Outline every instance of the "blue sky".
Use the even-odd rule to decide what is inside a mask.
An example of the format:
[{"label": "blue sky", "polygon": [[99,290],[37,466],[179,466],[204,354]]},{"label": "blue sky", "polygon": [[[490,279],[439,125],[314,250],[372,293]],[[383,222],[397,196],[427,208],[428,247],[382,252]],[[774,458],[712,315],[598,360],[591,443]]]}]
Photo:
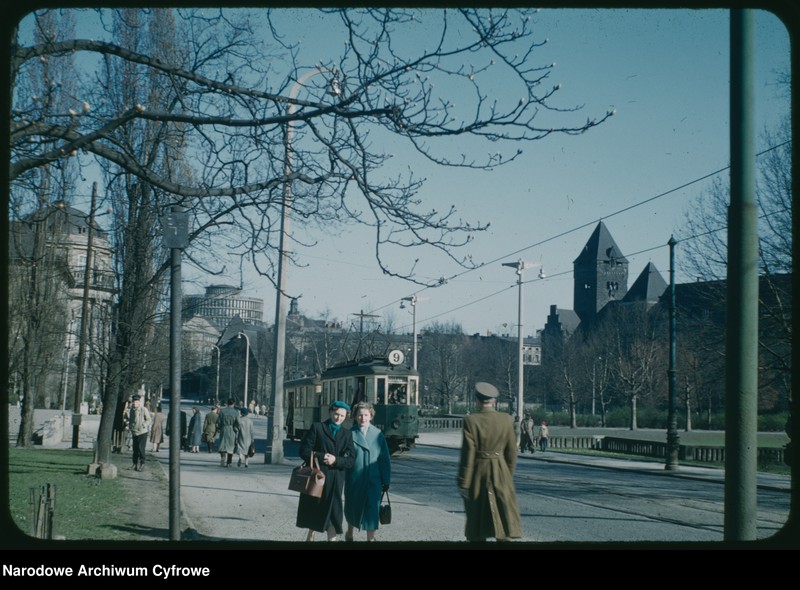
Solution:
[{"label": "blue sky", "polygon": [[[393,165],[410,168],[428,180],[418,194],[426,209],[456,206],[463,220],[492,223],[488,231],[481,233],[461,252],[486,265],[469,273],[431,250],[406,251],[389,261],[399,268],[410,268],[417,257],[416,272],[421,279],[448,278],[447,284],[432,290],[382,275],[374,259],[371,229],[353,225],[327,232],[296,227],[297,236],[314,248],[296,247],[302,266],[289,268],[287,291],[300,298],[300,311],[310,317],[326,316],[349,324],[360,311],[378,314],[401,330],[411,332],[411,315],[398,307],[400,298],[418,293],[417,324],[421,331],[432,321],[461,324],[466,333],[516,333],[517,295],[515,271],[500,264],[522,258],[542,265],[547,278],[536,281],[538,267],[525,273],[524,332],[530,336],[543,326],[550,305],[572,309],[572,263],[601,218],[630,262],[630,285],[649,261],[654,263],[667,280],[669,235],[680,236],[681,223],[692,201],[712,184],[713,177],[676,190],[729,164],[729,14],[728,10],[543,9],[534,16],[534,37],[549,41],[534,53],[535,62],[556,65],[548,81],[562,85],[555,103],[561,107],[583,106],[569,121],[581,121],[613,109],[617,113],[605,123],[580,136],[554,136],[521,146],[525,152],[517,161],[489,172],[437,167],[398,145]],[[783,23],[766,11],[756,11],[756,118],[759,131],[780,121],[790,107],[786,89],[775,85],[779,75],[789,72],[789,38]],[[301,41],[301,62],[310,66],[324,59],[334,59],[344,40],[331,34],[323,16],[287,12],[282,24],[288,40]],[[229,276],[202,276],[190,267],[184,269],[184,292],[197,293],[213,283],[240,284],[238,261],[228,263]],[[246,295],[265,299],[265,321],[273,322],[275,290],[269,281],[247,271],[242,279]],[[694,279],[681,273],[680,247],[676,252],[679,282]],[[403,39],[411,45],[426,43],[423,26],[417,38]],[[634,206],[668,192],[646,204]]]},{"label": "blue sky", "polygon": [[[693,199],[711,184],[710,178],[618,215],[612,214],[726,167],[729,162],[729,12],[725,10],[592,10],[552,9],[537,13],[537,36],[549,38],[539,57],[542,63],[557,63],[550,80],[563,86],[558,99],[563,106],[584,105],[581,113],[594,118],[612,107],[617,114],[602,125],[578,137],[552,137],[524,146],[524,155],[515,163],[487,172],[434,168],[408,154],[409,164],[429,179],[419,194],[426,204],[440,209],[455,204],[464,219],[492,222],[489,231],[479,234],[465,252],[486,266],[468,273],[425,250],[407,254],[409,259],[421,258],[416,270],[421,277],[448,277],[447,285],[422,291],[412,284],[383,276],[371,256],[370,233],[363,228],[345,227],[341,234],[308,236],[321,241],[313,248],[299,251],[307,267],[290,269],[288,290],[300,298],[300,311],[313,318],[326,311],[341,321],[355,321],[353,314],[362,310],[390,318],[395,326],[411,331],[411,316],[399,307],[399,299],[414,293],[426,298],[417,307],[418,330],[432,321],[461,323],[466,333],[516,333],[517,310],[516,274],[500,264],[521,258],[542,264],[547,279],[535,280],[539,269],[525,271],[523,331],[530,336],[543,326],[550,305],[572,309],[572,263],[601,217],[630,261],[630,284],[650,261],[668,278],[668,240],[673,233],[680,237],[680,224]],[[756,18],[757,129],[778,122],[788,109],[786,91],[775,84],[779,73],[789,72],[789,40],[784,25],[770,13],[759,11]],[[273,321],[274,291],[266,281],[251,277],[244,282],[249,291],[264,297],[268,321]],[[305,28],[304,51],[326,53],[314,39],[314,30]],[[677,281],[694,280],[678,272]]]}]

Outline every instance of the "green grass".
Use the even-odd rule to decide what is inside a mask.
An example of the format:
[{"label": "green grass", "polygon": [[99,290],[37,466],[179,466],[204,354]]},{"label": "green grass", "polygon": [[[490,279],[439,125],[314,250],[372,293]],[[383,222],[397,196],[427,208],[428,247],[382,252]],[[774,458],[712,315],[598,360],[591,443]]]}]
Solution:
[{"label": "green grass", "polygon": [[92,462],[93,456],[90,451],[74,450],[54,450],[9,448],[9,507],[11,519],[24,534],[30,535],[31,520],[30,489],[35,489],[34,498],[38,502],[40,491],[47,483],[55,487],[55,512],[53,528],[54,536],[65,535],[65,531],[69,531],[68,539],[125,540],[125,534],[115,527],[116,508],[129,500],[121,479],[102,480],[86,475],[87,466]]}]

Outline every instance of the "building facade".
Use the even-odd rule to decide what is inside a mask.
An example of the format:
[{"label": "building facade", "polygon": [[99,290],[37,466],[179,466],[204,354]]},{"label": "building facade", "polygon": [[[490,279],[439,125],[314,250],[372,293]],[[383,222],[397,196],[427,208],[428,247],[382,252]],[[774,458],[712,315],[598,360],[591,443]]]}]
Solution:
[{"label": "building facade", "polygon": [[240,288],[229,285],[212,285],[207,287],[204,294],[186,295],[183,299],[183,322],[194,316],[203,317],[212,323],[218,330],[222,330],[235,318],[240,318],[244,323],[254,325],[264,325],[264,304],[263,299],[242,295]]}]

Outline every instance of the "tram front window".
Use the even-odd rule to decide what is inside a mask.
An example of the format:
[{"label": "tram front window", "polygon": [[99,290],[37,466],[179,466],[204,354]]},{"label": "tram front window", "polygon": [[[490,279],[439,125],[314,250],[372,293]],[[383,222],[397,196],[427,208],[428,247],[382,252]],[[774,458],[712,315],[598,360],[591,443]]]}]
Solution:
[{"label": "tram front window", "polygon": [[405,385],[397,384],[390,384],[389,389],[389,395],[388,404],[407,404],[407,393]]}]

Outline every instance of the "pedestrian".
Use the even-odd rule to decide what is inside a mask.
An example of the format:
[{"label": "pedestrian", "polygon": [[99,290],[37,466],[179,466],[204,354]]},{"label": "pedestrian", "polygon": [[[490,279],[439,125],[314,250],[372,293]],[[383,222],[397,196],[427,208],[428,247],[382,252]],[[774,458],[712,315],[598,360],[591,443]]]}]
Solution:
[{"label": "pedestrian", "polygon": [[134,395],[132,399],[132,403],[128,419],[129,428],[132,438],[132,460],[133,468],[138,471],[143,470],[145,462],[146,443],[151,422],[151,416],[147,408],[142,406],[140,395]]},{"label": "pedestrian", "polygon": [[220,467],[230,467],[238,433],[239,427],[239,412],[234,406],[234,399],[228,399],[225,408],[221,410],[218,422],[218,430],[220,433],[220,442],[219,446],[220,460]]},{"label": "pedestrian", "polygon": [[520,517],[513,480],[517,454],[517,443],[514,433],[513,420],[510,415],[496,412],[495,405],[499,392],[495,386],[483,381],[475,384],[476,403],[478,411],[464,417],[460,460],[457,483],[465,505],[466,521],[465,534],[468,541],[484,541],[491,537],[503,541],[522,536]]},{"label": "pedestrian", "polygon": [[153,417],[153,421],[150,433],[150,441],[153,446],[153,452],[158,452],[162,443],[164,442],[164,421],[165,417],[163,413],[163,409],[161,404],[157,404],[156,412]]},{"label": "pedestrian", "polygon": [[202,441],[203,425],[201,415],[197,407],[192,407],[192,417],[189,423],[188,432],[188,444],[192,453],[199,453],[199,447]]},{"label": "pedestrian", "polygon": [[539,432],[539,442],[541,450],[544,452],[547,450],[549,433],[549,429],[546,423],[546,421],[542,420]]},{"label": "pedestrian", "polygon": [[523,420],[521,428],[521,437],[520,446],[522,452],[529,451],[533,454],[535,452],[534,437],[534,432],[535,424],[531,414],[526,413]]},{"label": "pedestrian", "polygon": [[390,452],[383,432],[371,424],[375,414],[374,406],[368,402],[360,402],[353,407],[355,423],[352,429],[354,448],[354,463],[352,469],[346,470],[344,494],[345,501],[344,510],[348,525],[344,540],[353,541],[353,529],[366,530],[367,541],[375,541],[375,533],[379,525],[379,515],[382,493],[389,490],[391,475]]},{"label": "pedestrian", "polygon": [[245,468],[249,467],[248,463],[249,459],[248,453],[251,444],[254,444],[254,429],[249,410],[243,407],[240,410],[240,416],[239,420],[240,424],[236,439],[235,452],[239,455],[237,467],[241,467],[244,461]]},{"label": "pedestrian", "polygon": [[313,541],[315,532],[327,532],[327,541],[337,541],[337,535],[342,533],[343,516],[342,495],[345,476],[344,470],[352,468],[354,460],[354,449],[352,431],[342,426],[350,409],[349,405],[342,401],[334,401],[329,407],[329,418],[323,422],[313,423],[301,441],[300,456],[307,464],[311,464],[311,455],[315,456],[322,471],[326,476],[322,496],[318,498],[300,493],[296,523],[296,527],[308,529],[306,541]]},{"label": "pedestrian", "polygon": [[219,413],[220,409],[219,405],[214,405],[213,409],[205,415],[202,437],[207,446],[208,453],[212,452],[215,439],[217,433]]},{"label": "pedestrian", "polygon": [[180,446],[181,450],[188,450],[187,444],[188,420],[186,412],[181,410],[179,413],[179,433],[172,433],[172,422],[171,415],[172,411],[169,412],[171,413],[167,415],[167,423],[165,431],[167,437],[179,436],[180,440]]},{"label": "pedestrian", "polygon": [[112,432],[112,453],[121,454],[127,434],[128,424],[128,416],[130,408],[130,403],[126,400],[124,404],[117,406]]}]

